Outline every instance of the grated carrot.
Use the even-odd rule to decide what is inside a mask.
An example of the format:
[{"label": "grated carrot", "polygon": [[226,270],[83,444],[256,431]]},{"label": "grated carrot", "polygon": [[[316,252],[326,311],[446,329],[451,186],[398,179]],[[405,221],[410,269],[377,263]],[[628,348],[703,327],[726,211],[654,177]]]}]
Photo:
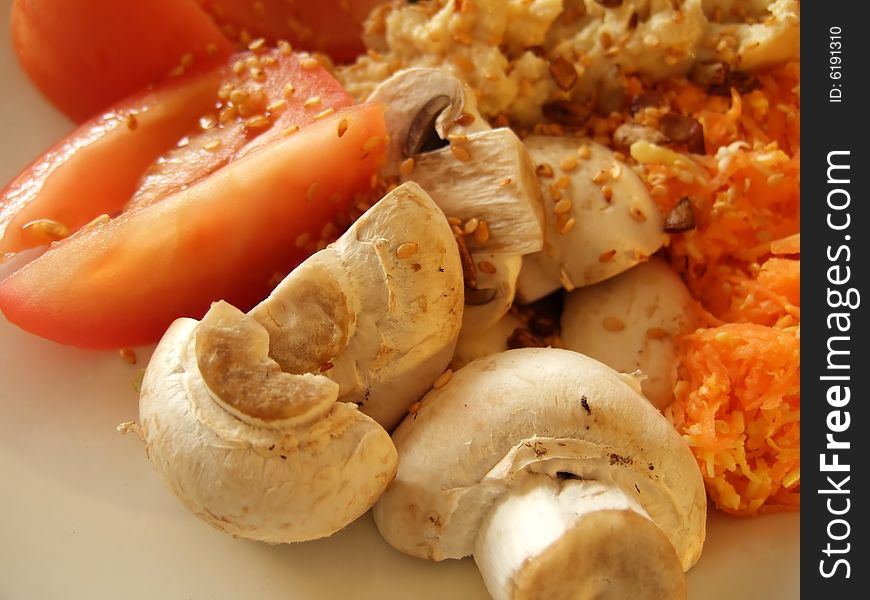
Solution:
[{"label": "grated carrot", "polygon": [[707,156],[689,155],[696,176],[688,178],[667,164],[644,165],[646,179],[667,192],[653,195],[666,215],[683,196],[691,199],[696,215],[696,229],[672,236],[666,253],[709,315],[705,326],[679,340],[678,382],[675,387],[675,401],[665,412],[693,450],[712,500],[721,510],[742,516],[780,510],[800,510],[800,172],[799,65],[789,64],[758,76],[760,89],[741,95],[733,91],[730,99],[711,95],[684,79],[661,86],[673,109],[698,120],[704,127]]}]

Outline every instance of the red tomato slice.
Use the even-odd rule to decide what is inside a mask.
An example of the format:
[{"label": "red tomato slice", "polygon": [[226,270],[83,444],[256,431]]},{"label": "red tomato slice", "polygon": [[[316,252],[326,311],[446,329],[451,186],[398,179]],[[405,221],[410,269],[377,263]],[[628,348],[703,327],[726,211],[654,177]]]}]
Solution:
[{"label": "red tomato slice", "polygon": [[326,53],[338,62],[349,62],[366,50],[362,42],[362,24],[372,9],[387,0],[197,0],[207,12],[211,14],[227,36],[245,43],[252,38],[263,37],[270,41],[287,40],[301,49]]},{"label": "red tomato slice", "polygon": [[286,50],[264,48],[234,56],[225,72],[222,85],[215,98],[215,103],[201,119],[196,134],[184,138],[182,145],[161,157],[149,170],[130,203],[130,208],[148,205],[186,187],[232,160],[239,158],[277,139],[296,128],[301,128],[334,111],[353,104],[354,100],[333,77],[311,58],[293,54]]},{"label": "red tomato slice", "polygon": [[46,97],[72,119],[82,122],[120,100],[183,69],[222,62],[233,52],[233,45],[193,0],[14,0],[11,15],[12,38],[15,51],[25,71]]},{"label": "red tomato slice", "polygon": [[[125,208],[146,206],[186,187],[226,164],[276,139],[292,127],[303,127],[322,115],[352,104],[353,100],[323,68],[280,50],[265,50],[236,54],[224,67],[167,81],[154,91],[119,104],[109,112],[83,125],[18,176],[0,195],[0,262],[4,256],[52,241],[50,234],[55,222],[71,233],[103,213],[113,215]],[[250,121],[260,117],[263,122],[252,127]],[[183,137],[184,145],[168,152]]]},{"label": "red tomato slice", "polygon": [[342,110],[215,172],[211,176],[161,202],[85,228],[65,240],[55,243],[47,252],[0,282],[0,308],[9,320],[28,331],[62,343],[93,349],[117,348],[156,341],[172,320],[179,316],[201,317],[211,302],[221,298],[247,309],[268,293],[270,277],[276,272],[286,272],[305,258],[305,239],[318,239],[323,228],[353,201],[354,195],[370,190],[370,182],[381,161],[386,140],[382,106],[364,104]]},{"label": "red tomato slice", "polygon": [[29,223],[46,220],[58,223],[69,231],[74,231],[102,213],[113,214],[121,210],[129,200],[146,168],[195,126],[199,116],[212,106],[221,82],[221,72],[213,71],[185,77],[117,105],[113,109],[83,125],[34,162],[0,192],[0,262],[5,256],[52,241],[39,227],[23,228]]}]

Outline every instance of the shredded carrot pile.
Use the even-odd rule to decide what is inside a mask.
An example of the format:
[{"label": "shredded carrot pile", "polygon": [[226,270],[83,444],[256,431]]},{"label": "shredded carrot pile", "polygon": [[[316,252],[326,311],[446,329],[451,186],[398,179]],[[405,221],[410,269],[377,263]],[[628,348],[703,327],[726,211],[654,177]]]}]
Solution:
[{"label": "shredded carrot pile", "polygon": [[665,215],[683,198],[690,198],[696,217],[695,229],[671,236],[668,256],[706,312],[707,324],[681,340],[675,403],[665,412],[690,445],[701,468],[710,497],[718,507],[733,514],[748,515],[780,510],[800,510],[800,177],[799,64],[789,64],[758,76],[760,88],[742,95],[733,89],[731,99],[713,95],[685,80],[668,83],[658,89],[667,95],[671,108],[702,123],[707,151],[706,156],[661,152],[661,158],[642,157],[645,179]]}]

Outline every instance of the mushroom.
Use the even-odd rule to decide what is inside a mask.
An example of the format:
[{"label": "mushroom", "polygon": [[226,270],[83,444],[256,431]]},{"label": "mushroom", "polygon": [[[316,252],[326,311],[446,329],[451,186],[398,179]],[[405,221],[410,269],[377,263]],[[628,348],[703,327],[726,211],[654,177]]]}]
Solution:
[{"label": "mushroom", "polygon": [[536,165],[544,198],[546,222],[543,251],[526,257],[518,281],[518,296],[523,303],[534,301],[562,287],[568,291],[612,277],[647,259],[663,245],[665,239],[662,216],[640,178],[608,148],[588,140],[563,137],[533,136],[525,139],[526,147]]},{"label": "mushroom", "polygon": [[686,596],[684,572],[699,558],[705,534],[706,497],[701,475],[690,449],[665,418],[637,392],[636,381],[590,358],[568,350],[526,348],[479,359],[458,370],[445,385],[428,393],[417,411],[405,419],[392,435],[401,459],[396,477],[373,510],[376,526],[387,541],[397,549],[411,555],[436,561],[473,555],[491,595],[498,600],[510,598],[674,598]]},{"label": "mushroom", "polygon": [[480,334],[488,329],[508,312],[514,300],[517,278],[522,262],[521,256],[515,255],[475,254],[473,258],[477,272],[477,288],[465,290],[464,322],[462,333],[468,335]]},{"label": "mushroom", "polygon": [[368,98],[368,102],[380,102],[386,105],[385,118],[388,135],[393,142],[388,146],[386,161],[380,174],[385,178],[398,176],[400,164],[415,155],[444,145],[449,135],[465,135],[491,128],[479,113],[474,95],[466,85],[444,70],[423,68],[411,68],[399,71],[376,87]]},{"label": "mushroom", "polygon": [[408,183],[391,192],[362,217],[336,243],[309,258],[277,287],[271,296],[247,314],[224,302],[215,303],[202,320],[180,319],[173,323],[158,345],[147,368],[140,397],[140,430],[148,457],[163,480],[191,511],[214,527],[240,537],[274,543],[303,541],[330,535],[356,519],[374,503],[396,472],[397,454],[387,431],[444,370],[453,352],[462,317],[462,273],[452,232],[442,213],[418,186]]},{"label": "mushroom", "polygon": [[688,331],[696,325],[695,303],[682,280],[662,258],[655,258],[608,280],[567,293],[561,321],[561,338],[566,348],[585,354],[606,364],[617,371],[628,373],[640,370],[645,376],[641,385],[643,394],[661,411],[673,401],[677,372],[677,355],[675,337]]}]

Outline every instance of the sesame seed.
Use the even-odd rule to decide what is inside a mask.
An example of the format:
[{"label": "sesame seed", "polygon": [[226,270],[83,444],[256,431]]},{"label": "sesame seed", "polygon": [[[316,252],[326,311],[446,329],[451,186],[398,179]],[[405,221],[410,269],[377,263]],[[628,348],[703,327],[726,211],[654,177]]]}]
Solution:
[{"label": "sesame seed", "polygon": [[110,218],[108,214],[104,213],[99,215],[93,219],[88,223],[81,228],[84,229],[97,226],[102,225],[109,222]]},{"label": "sesame seed", "polygon": [[280,53],[284,55],[290,55],[293,50],[292,45],[286,40],[277,40],[277,47]]},{"label": "sesame seed", "polygon": [[577,168],[578,164],[578,159],[574,156],[569,156],[561,159],[559,166],[561,170],[565,172],[569,172],[573,171]]},{"label": "sesame seed", "polygon": [[463,127],[467,127],[474,123],[475,119],[475,116],[471,114],[463,112],[459,116],[455,121],[456,124]]},{"label": "sesame seed", "polygon": [[480,221],[478,226],[474,232],[474,237],[477,242],[482,244],[488,241],[490,237],[490,230],[488,224],[484,221]]},{"label": "sesame seed", "polygon": [[479,225],[479,219],[475,218],[472,218],[467,221],[463,227],[463,233],[467,235],[471,234],[475,232]]},{"label": "sesame seed", "polygon": [[603,196],[606,202],[610,203],[612,199],[613,195],[613,191],[611,186],[607,185],[601,185],[601,191]]},{"label": "sesame seed", "polygon": [[646,331],[646,336],[648,339],[657,340],[663,339],[669,336],[668,331],[662,328],[658,327],[650,328]]},{"label": "sesame seed", "polygon": [[617,317],[613,316],[608,316],[603,319],[602,323],[605,329],[612,332],[616,332],[625,329],[625,323]]},{"label": "sesame seed", "polygon": [[313,96],[306,99],[303,103],[304,108],[309,108],[320,104],[322,99],[318,96]]},{"label": "sesame seed", "polygon": [[553,185],[558,189],[564,190],[569,186],[570,180],[567,175],[560,175],[555,181]]},{"label": "sesame seed", "polygon": [[602,169],[597,172],[592,178],[593,183],[600,185],[601,184],[608,179],[609,175],[608,170]]},{"label": "sesame seed", "polygon": [[300,61],[300,65],[303,69],[310,70],[315,69],[319,66],[319,62],[314,58],[310,57]]},{"label": "sesame seed", "polygon": [[611,167],[610,171],[610,175],[613,180],[617,179],[621,176],[622,172],[622,168],[621,164],[617,162]]},{"label": "sesame seed", "polygon": [[568,233],[573,229],[576,224],[576,218],[569,218],[561,228],[559,232],[562,236]]},{"label": "sesame seed", "polygon": [[454,157],[458,160],[462,162],[467,162],[471,160],[471,155],[467,148],[459,145],[451,145],[451,151]]},{"label": "sesame seed", "polygon": [[633,219],[639,222],[644,222],[647,218],[644,212],[640,208],[636,207],[632,207],[630,210],[630,213]]},{"label": "sesame seed", "polygon": [[50,219],[37,219],[24,224],[21,228],[23,232],[32,232],[49,239],[56,240],[62,239],[69,236],[70,232],[68,227],[64,224],[58,221]]},{"label": "sesame seed", "polygon": [[193,53],[188,52],[182,56],[180,63],[182,68],[186,69],[193,65],[195,60],[195,57]]},{"label": "sesame seed", "polygon": [[499,182],[499,186],[504,187],[509,185],[513,182],[511,178],[507,178],[505,179],[504,179]]},{"label": "sesame seed", "polygon": [[[775,173],[777,174],[770,175],[767,179],[767,186],[773,187],[777,185],[783,181],[785,176],[783,173]],[[751,183],[751,180],[747,179],[747,181]]]},{"label": "sesame seed", "polygon": [[286,100],[282,99],[273,102],[269,104],[266,108],[270,113],[274,113],[283,111],[287,108],[287,104]]},{"label": "sesame seed", "polygon": [[371,152],[376,149],[379,145],[383,144],[384,139],[380,136],[372,136],[365,141],[362,146],[362,151],[367,154]]},{"label": "sesame seed", "polygon": [[599,256],[599,262],[604,263],[610,262],[614,258],[616,254],[616,250],[612,249],[603,253]]},{"label": "sesame seed", "polygon": [[206,130],[211,129],[217,125],[218,119],[217,115],[213,114],[203,115],[199,120],[199,124],[201,129]]},{"label": "sesame seed", "polygon": [[311,237],[310,233],[306,232],[301,234],[296,238],[295,243],[296,248],[302,248],[310,241]]},{"label": "sesame seed", "polygon": [[555,214],[564,214],[569,212],[572,208],[572,200],[565,198],[558,201],[554,206],[553,210]]},{"label": "sesame seed", "polygon": [[266,127],[269,125],[270,121],[268,117],[264,115],[256,115],[249,118],[245,121],[245,129],[261,129]]},{"label": "sesame seed", "polygon": [[408,410],[409,414],[416,414],[423,404],[419,400],[414,402],[409,406]]},{"label": "sesame seed", "polygon": [[266,47],[265,43],[267,41],[263,38],[258,38],[248,43],[248,49],[252,51],[265,50]]},{"label": "sesame seed", "polygon": [[577,151],[578,156],[583,159],[588,159],[591,155],[591,147],[587,144],[583,144]]},{"label": "sesame seed", "polygon": [[121,348],[119,352],[120,357],[128,363],[134,366],[137,362],[137,356],[134,350],[130,348]]},{"label": "sesame seed", "polygon": [[293,95],[295,91],[295,87],[290,83],[286,83],[283,87],[282,93],[285,98],[288,98]]},{"label": "sesame seed", "polygon": [[396,253],[397,257],[401,259],[406,259],[412,256],[417,253],[418,249],[418,244],[414,242],[407,242],[398,246]]},{"label": "sesame seed", "polygon": [[455,225],[458,226],[462,226],[462,222],[460,218],[450,216],[446,218],[448,222],[451,226]]},{"label": "sesame seed", "polygon": [[409,178],[411,175],[415,166],[415,162],[413,158],[408,158],[401,162],[399,166],[399,173],[402,178],[405,179]]},{"label": "sesame seed", "polygon": [[203,145],[203,149],[209,152],[213,152],[220,148],[223,142],[219,139],[215,139],[210,141]]},{"label": "sesame seed", "polygon": [[453,369],[448,368],[436,379],[433,385],[433,389],[439,389],[445,386],[451,379],[453,375]]},{"label": "sesame seed", "polygon": [[536,166],[535,171],[538,176],[545,177],[552,177],[554,173],[552,167],[545,163],[543,163]]},{"label": "sesame seed", "polygon": [[463,231],[460,225],[451,225],[451,229],[455,236],[460,236],[460,237],[464,235]]},{"label": "sesame seed", "polygon": [[479,270],[484,273],[491,274],[496,274],[497,270],[496,266],[492,263],[488,261],[480,261],[477,265]]},{"label": "sesame seed", "polygon": [[291,125],[283,130],[282,134],[283,136],[287,136],[292,134],[298,132],[300,128],[299,125]]},{"label": "sesame seed", "polygon": [[334,107],[330,107],[315,115],[314,119],[317,120],[321,119],[334,113],[335,111]]},{"label": "sesame seed", "polygon": [[341,119],[338,123],[338,137],[340,137],[344,135],[347,131],[348,124],[347,119]]},{"label": "sesame seed", "polygon": [[261,81],[259,82],[265,81],[266,77],[266,73],[262,68],[258,67],[253,67],[249,69],[249,73],[250,77],[256,81]]},{"label": "sesame seed", "polygon": [[232,69],[235,74],[241,74],[244,70],[246,67],[244,61],[240,60],[238,60],[233,63],[232,68]]}]

